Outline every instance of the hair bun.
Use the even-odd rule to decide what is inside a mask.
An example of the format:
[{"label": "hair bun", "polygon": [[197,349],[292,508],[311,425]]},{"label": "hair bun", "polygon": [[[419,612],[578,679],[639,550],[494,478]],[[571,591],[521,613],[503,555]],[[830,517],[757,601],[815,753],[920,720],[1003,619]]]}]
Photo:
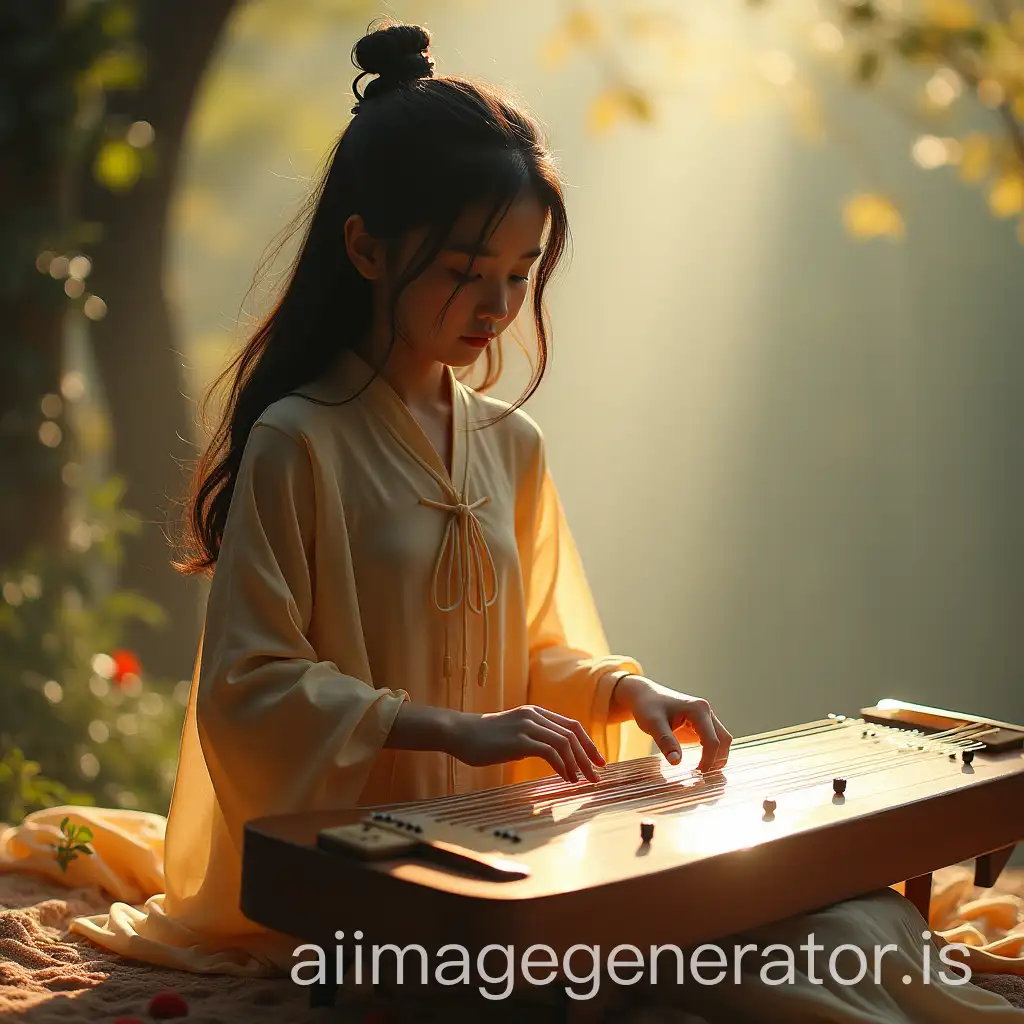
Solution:
[{"label": "hair bun", "polygon": [[[434,76],[434,61],[428,52],[431,40],[429,32],[420,26],[407,24],[394,24],[373,31],[361,38],[353,47],[353,63],[363,71],[353,82],[353,92],[359,100],[369,99],[378,94],[389,91],[399,84]],[[368,74],[374,74],[379,77],[368,84],[360,95],[357,89],[358,81]]]}]

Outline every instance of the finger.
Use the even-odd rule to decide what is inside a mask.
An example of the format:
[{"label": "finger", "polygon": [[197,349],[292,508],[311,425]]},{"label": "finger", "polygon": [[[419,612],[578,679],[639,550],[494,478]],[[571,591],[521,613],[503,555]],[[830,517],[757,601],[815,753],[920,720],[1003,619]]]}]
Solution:
[{"label": "finger", "polygon": [[720,744],[718,754],[714,766],[716,770],[723,768],[727,763],[731,747],[733,741],[733,737],[723,725],[713,710],[709,711],[718,736]]},{"label": "finger", "polygon": [[560,734],[555,732],[555,726],[540,708],[530,708],[531,713],[523,727],[525,734],[533,739],[552,747],[556,748],[563,763],[563,769],[560,773],[567,781],[574,782],[578,781],[575,769],[575,760],[567,743],[556,742],[563,738]]},{"label": "finger", "polygon": [[582,774],[592,783],[600,782],[600,776],[591,758],[588,754],[575,731],[570,728],[563,728],[562,734],[569,745],[573,757]]},{"label": "finger", "polygon": [[701,772],[708,771],[715,762],[719,755],[720,743],[710,707],[705,700],[696,700],[686,712],[686,716],[694,730],[697,734],[702,747],[702,757],[696,769]]},{"label": "finger", "polygon": [[567,781],[574,781],[569,778],[564,762],[559,753],[551,745],[540,740],[524,736],[522,743],[523,757],[536,756],[546,761],[558,775]]},{"label": "finger", "polygon": [[596,771],[583,753],[582,748],[571,731],[562,728],[546,718],[543,722],[535,725],[535,733],[543,742],[547,742],[557,749],[567,768],[572,782],[579,782],[577,770],[593,782],[599,781]]},{"label": "finger", "polygon": [[570,729],[579,740],[588,757],[596,764],[605,765],[607,761],[598,747],[581,723],[577,720],[548,711],[547,714],[560,721],[562,725]]},{"label": "finger", "polygon": [[574,783],[579,781],[578,772],[582,770],[579,766],[567,732],[560,729],[550,722],[546,725],[536,727],[540,730],[542,742],[546,742],[558,751],[566,767],[568,780]]},{"label": "finger", "polygon": [[[576,740],[578,745],[585,757],[586,761],[603,766],[607,763],[596,744],[583,727],[579,721],[546,709],[540,708],[538,710],[550,721],[569,732]],[[595,773],[594,781],[599,781]],[[584,762],[580,761],[581,765],[585,768]]]},{"label": "finger", "polygon": [[682,755],[680,746],[667,717],[663,711],[658,711],[650,723],[649,732],[659,749],[669,762],[674,765],[679,763]]}]

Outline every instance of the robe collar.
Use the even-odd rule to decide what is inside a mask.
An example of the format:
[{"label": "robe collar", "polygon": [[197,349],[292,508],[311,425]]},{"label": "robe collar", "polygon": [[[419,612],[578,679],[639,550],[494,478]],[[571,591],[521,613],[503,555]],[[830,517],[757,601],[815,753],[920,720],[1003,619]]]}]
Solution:
[{"label": "robe collar", "polygon": [[303,387],[300,391],[312,397],[332,401],[341,401],[358,395],[356,401],[365,404],[389,429],[396,438],[438,481],[443,490],[453,497],[464,496],[468,480],[470,433],[467,429],[469,390],[456,376],[451,366],[445,367],[452,404],[452,471],[450,477],[442,458],[405,403],[386,380],[358,354],[345,348],[328,372],[316,381]]},{"label": "robe collar", "polygon": [[[482,617],[483,649],[476,680],[482,687],[487,681],[490,639],[489,608],[497,601],[499,589],[496,569],[476,510],[491,500],[488,496],[468,493],[471,431],[467,431],[469,389],[459,381],[450,365],[446,369],[452,401],[452,472],[450,476],[440,455],[399,395],[363,358],[345,348],[327,374],[301,389],[301,393],[329,402],[353,398],[371,409],[401,446],[437,483],[437,494],[420,494],[420,505],[448,518],[436,561],[431,587],[431,600],[438,611],[446,613],[461,611],[462,627],[461,670],[464,708],[469,675],[468,653],[469,613]],[[447,613],[441,675],[447,680],[454,674]]]}]

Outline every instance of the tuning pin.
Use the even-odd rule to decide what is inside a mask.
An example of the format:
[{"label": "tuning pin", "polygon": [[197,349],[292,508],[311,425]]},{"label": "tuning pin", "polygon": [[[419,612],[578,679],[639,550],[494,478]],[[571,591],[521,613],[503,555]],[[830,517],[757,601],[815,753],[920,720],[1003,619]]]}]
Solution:
[{"label": "tuning pin", "polygon": [[640,825],[641,842],[648,843],[652,840],[654,833],[654,823],[651,821],[642,821]]},{"label": "tuning pin", "polygon": [[763,809],[768,814],[773,814],[777,806],[776,800],[768,798],[763,801]]},{"label": "tuning pin", "polygon": [[841,796],[845,793],[847,785],[847,780],[844,778],[833,778],[833,788],[835,795]]},{"label": "tuning pin", "polygon": [[964,750],[962,753],[962,759],[965,764],[971,764],[974,759],[975,750]]}]

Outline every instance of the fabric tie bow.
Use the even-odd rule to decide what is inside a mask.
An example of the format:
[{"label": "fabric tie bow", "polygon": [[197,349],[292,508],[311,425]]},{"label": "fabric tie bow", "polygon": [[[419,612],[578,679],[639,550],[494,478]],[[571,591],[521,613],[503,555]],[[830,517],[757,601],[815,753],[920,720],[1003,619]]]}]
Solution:
[{"label": "fabric tie bow", "polygon": [[[491,500],[488,496],[467,504],[462,496],[454,495],[458,500],[450,503],[420,497],[421,504],[450,513],[435,565],[432,586],[432,598],[436,608],[445,614],[462,607],[462,679],[464,688],[468,681],[468,651],[469,611],[482,615],[484,632],[482,660],[478,672],[478,684],[484,686],[488,673],[489,629],[487,609],[497,601],[498,587],[494,561],[475,510]],[[451,677],[452,661],[449,651],[449,630],[446,623],[443,674],[446,679]],[[447,594],[441,595],[442,580],[446,574]],[[488,573],[492,586],[488,592]],[[453,596],[453,581],[456,588]]]}]

